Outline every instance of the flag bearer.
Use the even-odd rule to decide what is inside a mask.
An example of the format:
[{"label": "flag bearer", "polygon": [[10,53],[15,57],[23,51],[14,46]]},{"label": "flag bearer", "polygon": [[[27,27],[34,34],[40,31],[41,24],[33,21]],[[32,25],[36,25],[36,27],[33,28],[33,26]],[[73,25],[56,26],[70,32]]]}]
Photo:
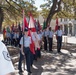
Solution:
[{"label": "flag bearer", "polygon": [[[22,56],[23,54],[26,60],[27,72],[30,73],[31,73],[30,67],[31,65],[31,63],[30,50],[31,39],[28,35],[28,29],[26,27],[24,31],[24,35],[21,39],[20,41],[21,49]],[[24,38],[23,39],[23,37],[24,37]],[[24,43],[24,44],[23,45],[23,43]]]}]

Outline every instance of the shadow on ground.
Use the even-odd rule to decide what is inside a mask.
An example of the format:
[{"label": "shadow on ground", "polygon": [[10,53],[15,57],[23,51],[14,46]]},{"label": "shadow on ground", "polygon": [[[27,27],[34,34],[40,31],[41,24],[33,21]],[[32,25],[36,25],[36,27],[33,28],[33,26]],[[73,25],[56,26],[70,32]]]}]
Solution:
[{"label": "shadow on ground", "polygon": [[[32,68],[31,67],[32,73],[31,75],[76,75],[76,49],[75,45],[74,47],[70,45],[71,46],[66,47],[68,48],[63,48],[62,51],[62,53],[58,54],[56,50],[57,49],[53,49],[53,52],[51,53],[47,52],[49,51],[45,52],[47,51],[42,51],[42,56],[40,60],[39,58],[37,62],[35,61],[34,60],[34,64]],[[19,75],[27,75],[26,72],[23,74],[16,74]],[[16,64],[15,68],[17,66]]]}]

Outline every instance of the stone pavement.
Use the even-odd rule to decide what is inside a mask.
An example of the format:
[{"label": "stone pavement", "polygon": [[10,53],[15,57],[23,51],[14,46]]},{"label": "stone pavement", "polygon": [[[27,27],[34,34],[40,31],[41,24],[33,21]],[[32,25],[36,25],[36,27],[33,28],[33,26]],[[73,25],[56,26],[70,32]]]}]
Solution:
[{"label": "stone pavement", "polygon": [[[72,48],[70,44],[70,46],[65,49],[66,48],[62,49],[62,53],[58,54],[56,50],[57,49],[53,49],[53,52],[51,53],[50,54],[47,50],[47,52],[42,50],[42,57],[40,60],[39,58],[37,62],[35,61],[34,60],[34,64],[32,68],[31,67],[32,73],[31,75],[76,75],[76,47],[75,46],[73,47]],[[23,74],[18,74],[17,65],[19,63],[15,63],[15,66],[14,64],[16,71],[16,75],[28,75],[27,71],[25,70]]]}]

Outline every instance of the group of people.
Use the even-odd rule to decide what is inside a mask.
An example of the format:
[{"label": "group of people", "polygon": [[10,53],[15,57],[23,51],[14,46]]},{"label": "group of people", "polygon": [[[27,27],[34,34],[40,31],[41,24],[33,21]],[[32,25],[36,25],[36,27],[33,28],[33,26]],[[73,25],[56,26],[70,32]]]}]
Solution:
[{"label": "group of people", "polygon": [[[37,32],[39,33],[34,32],[32,33],[30,29],[31,36],[30,38],[28,28],[25,28],[24,32],[24,36],[21,38],[20,43],[21,47],[20,52],[20,57],[18,66],[19,72],[19,73],[23,72],[22,67],[22,61],[26,59],[27,72],[30,74],[31,72],[30,67],[32,67],[34,59],[36,62],[38,58],[41,58],[41,46],[40,45],[42,37],[41,35],[42,35],[40,31]],[[34,44],[33,43],[32,48],[35,50],[31,50],[30,46],[33,42]],[[33,47],[33,45],[34,45],[34,46]]]},{"label": "group of people", "polygon": [[[57,52],[60,53],[61,52],[62,40],[63,31],[61,30],[60,26],[58,26],[58,30],[54,33],[51,28],[52,27],[47,28],[46,27],[42,33],[42,31],[38,31],[37,34],[38,35],[36,40],[35,39],[36,35],[35,37],[36,33],[33,33],[32,38],[32,40],[31,39],[29,35],[28,36],[28,32],[29,32],[27,27],[24,31],[24,36],[21,38],[20,43],[21,47],[20,54],[19,65],[18,66],[19,72],[23,72],[22,67],[22,62],[25,58],[26,60],[26,64],[28,73],[31,73],[30,67],[32,67],[33,63],[34,60],[38,60],[36,59],[41,57],[41,48],[42,44],[41,44],[43,40],[44,44],[44,50],[47,51],[48,50],[47,47],[47,43],[49,43],[49,51],[52,52],[53,51],[52,47],[53,43],[53,35],[55,34],[56,35],[57,43]],[[30,48],[30,45],[31,43],[33,39],[35,46],[34,45],[35,50],[35,54],[34,55]],[[37,40],[38,39],[39,46],[38,47],[38,43],[36,47]],[[36,43],[34,42],[36,41]]]},{"label": "group of people", "polygon": [[20,26],[18,25],[14,26],[10,26],[12,27],[8,26],[5,28],[3,30],[4,41],[6,44],[7,45],[11,45],[16,47],[19,46],[19,42],[22,36],[22,32]]},{"label": "group of people", "polygon": [[52,51],[53,41],[53,35],[56,35],[57,43],[57,52],[60,53],[61,52],[60,49],[61,51],[62,42],[62,38],[63,32],[61,26],[58,26],[58,27],[57,31],[53,32],[51,28],[51,27],[48,29],[46,28],[43,33],[44,45],[44,50],[47,51],[48,50],[47,47],[47,43],[49,43],[49,51],[52,52],[53,50]]},{"label": "group of people", "polygon": [[[29,30],[28,28],[26,28],[24,29],[24,33],[22,33],[22,31],[20,29],[18,30],[17,31],[15,26],[15,31],[12,26],[12,31],[9,30],[9,26],[5,32],[5,28],[4,31],[5,33],[6,31],[6,37],[3,38],[5,39],[3,40],[8,41],[8,43],[10,43],[12,45],[17,46],[15,47],[19,46],[20,48],[20,55],[18,67],[19,71],[19,73],[22,73],[23,72],[22,67],[22,61],[25,60],[26,60],[27,71],[29,74],[32,73],[30,67],[32,67],[34,59],[35,60],[37,61],[38,58],[41,58],[41,52],[42,44],[44,44],[44,50],[47,51],[48,49],[47,44],[49,44],[49,52],[52,52],[54,50],[52,49],[53,43],[53,35],[55,34],[56,35],[57,43],[57,52],[60,53],[61,52],[62,40],[63,31],[62,31],[60,26],[58,26],[58,30],[54,33],[51,28],[52,27],[48,27],[43,30],[38,30],[37,32],[33,32],[33,34],[30,29],[31,34],[31,35],[30,37]],[[32,43],[35,45],[33,47]],[[32,48],[30,46],[32,45]],[[33,48],[34,50],[31,49]],[[5,34],[3,35],[5,36]]]}]

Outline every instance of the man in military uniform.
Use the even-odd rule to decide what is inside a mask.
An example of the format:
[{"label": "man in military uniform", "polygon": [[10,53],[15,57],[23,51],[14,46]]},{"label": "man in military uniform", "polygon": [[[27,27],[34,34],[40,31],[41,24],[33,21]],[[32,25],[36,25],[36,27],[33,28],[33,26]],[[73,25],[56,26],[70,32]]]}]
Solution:
[{"label": "man in military uniform", "polygon": [[47,43],[48,33],[47,28],[46,28],[43,33],[44,41],[44,50],[47,51]]},{"label": "man in military uniform", "polygon": [[31,58],[30,54],[31,56],[30,52],[31,54],[30,49],[31,39],[32,38],[28,36],[28,29],[26,27],[24,31],[24,35],[21,39],[20,41],[21,49],[22,56],[23,54],[26,60],[27,72],[30,73],[31,73],[30,66],[31,68]]},{"label": "man in military uniform", "polygon": [[62,42],[62,38],[63,32],[60,27],[61,26],[58,26],[58,30],[56,31],[57,39],[57,49],[58,53],[62,52],[59,50],[61,50]]},{"label": "man in military uniform", "polygon": [[49,39],[49,51],[52,51],[53,39],[53,31],[51,30],[51,26],[49,29],[48,41]]}]

